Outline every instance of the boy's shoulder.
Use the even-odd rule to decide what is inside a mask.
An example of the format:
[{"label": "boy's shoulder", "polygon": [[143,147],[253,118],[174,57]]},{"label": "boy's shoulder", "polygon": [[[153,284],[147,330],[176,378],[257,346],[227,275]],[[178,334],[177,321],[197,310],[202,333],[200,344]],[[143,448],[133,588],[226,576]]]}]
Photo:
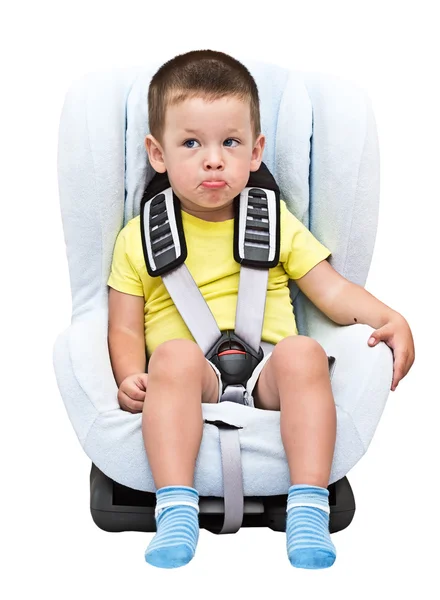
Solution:
[{"label": "boy's shoulder", "polygon": [[140,215],[129,220],[118,233],[116,244],[118,248],[123,248],[125,253],[130,255],[134,261],[136,256],[140,256],[143,252],[142,247],[142,239],[140,225]]}]

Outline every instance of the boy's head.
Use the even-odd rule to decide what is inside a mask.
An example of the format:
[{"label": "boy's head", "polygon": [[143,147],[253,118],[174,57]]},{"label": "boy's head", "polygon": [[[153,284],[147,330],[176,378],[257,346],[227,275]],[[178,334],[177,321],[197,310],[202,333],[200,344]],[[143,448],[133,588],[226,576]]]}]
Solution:
[{"label": "boy's head", "polygon": [[224,53],[208,50],[200,50],[180,55],[165,63],[152,78],[148,93],[150,134],[146,137],[145,144],[151,165],[158,172],[166,172],[174,191],[181,201],[184,210],[205,220],[220,221],[233,217],[233,199],[242,191],[248,180],[250,171],[256,171],[261,163],[265,140],[260,131],[259,99],[256,83],[247,69],[238,61]]}]

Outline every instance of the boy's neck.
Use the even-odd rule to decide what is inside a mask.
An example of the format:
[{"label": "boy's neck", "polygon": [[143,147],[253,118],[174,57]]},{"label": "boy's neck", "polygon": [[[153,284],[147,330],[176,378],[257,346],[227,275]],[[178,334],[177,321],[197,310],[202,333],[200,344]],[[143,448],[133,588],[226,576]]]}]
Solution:
[{"label": "boy's neck", "polygon": [[209,222],[223,222],[229,220],[234,219],[234,214],[233,205],[222,208],[217,211],[194,211],[185,207],[181,203],[181,210],[199,219]]}]

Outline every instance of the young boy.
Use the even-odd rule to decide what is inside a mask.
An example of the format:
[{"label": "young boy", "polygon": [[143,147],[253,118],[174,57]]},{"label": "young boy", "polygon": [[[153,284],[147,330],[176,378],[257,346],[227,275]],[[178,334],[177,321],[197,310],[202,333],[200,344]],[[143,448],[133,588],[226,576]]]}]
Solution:
[{"label": "young boy", "polygon": [[[316,340],[297,334],[287,281],[291,278],[321,311],[338,324],[365,323],[376,329],[368,343],[372,346],[383,340],[394,350],[393,392],[414,361],[414,347],[411,331],[405,319],[359,286],[340,276],[325,259],[331,254],[289,211],[281,200],[281,248],[279,265],[270,269],[262,339],[275,345],[272,352],[261,361],[247,385],[249,405],[262,409],[280,410],[281,434],[292,482],[288,492],[286,532],[288,558],[293,566],[312,569],[330,567],[337,557],[329,532],[328,486],[336,434],[336,416],[326,353]],[[120,233],[115,246],[111,274],[109,280],[109,348],[121,409],[142,414],[142,428],[146,452],[157,490],[156,520],[157,531],[145,554],[147,563],[168,569],[184,565],[193,558],[198,540],[198,493],[193,487],[194,468],[202,437],[203,424],[201,402],[218,403],[222,388],[220,372],[205,358],[174,305],[160,277],[149,277],[144,262],[139,216],[131,220]],[[207,50],[185,53],[167,62],[157,71],[149,86],[149,135],[144,140],[150,163],[157,173],[167,173],[172,189],[180,201],[188,255],[186,263],[213,314],[220,330],[234,330],[240,265],[233,259],[234,199],[245,188],[251,172],[259,170],[266,140],[260,131],[259,98],[254,79],[243,65],[226,54]],[[146,349],[150,359],[146,375]]]}]

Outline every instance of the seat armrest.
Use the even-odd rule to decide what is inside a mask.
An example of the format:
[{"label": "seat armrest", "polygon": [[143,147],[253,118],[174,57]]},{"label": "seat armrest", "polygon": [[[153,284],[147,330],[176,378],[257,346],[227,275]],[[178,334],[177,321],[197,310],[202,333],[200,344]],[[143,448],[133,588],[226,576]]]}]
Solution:
[{"label": "seat armrest", "polygon": [[89,430],[98,416],[103,413],[111,410],[120,409],[117,397],[118,388],[112,371],[107,341],[108,323],[108,313],[107,308],[99,307],[75,317],[70,326],[59,335],[55,342],[53,356],[54,368],[59,388],[68,413],[81,444],[84,444]]},{"label": "seat armrest", "polygon": [[371,441],[383,410],[390,391],[393,373],[393,354],[391,350],[383,341],[372,347],[368,346],[368,340],[374,329],[364,324],[356,324],[347,326],[333,325],[327,325],[315,328],[313,337],[319,341],[329,356],[334,356],[336,360],[332,374],[332,388],[335,399],[335,403],[339,410],[352,420],[366,451]]}]

